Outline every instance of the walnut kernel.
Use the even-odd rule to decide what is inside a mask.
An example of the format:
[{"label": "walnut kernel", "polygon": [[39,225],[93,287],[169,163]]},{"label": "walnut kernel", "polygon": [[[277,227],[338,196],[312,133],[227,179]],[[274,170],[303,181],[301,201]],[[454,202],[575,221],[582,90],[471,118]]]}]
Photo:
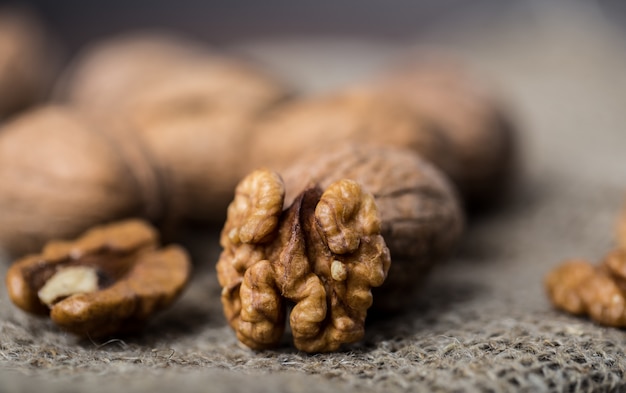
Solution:
[{"label": "walnut kernel", "polygon": [[556,307],[574,314],[587,315],[594,321],[603,325],[617,327],[626,327],[626,250],[615,250],[608,255],[598,267],[583,261],[569,261],[559,266],[547,275],[545,283],[549,298]]},{"label": "walnut kernel", "polygon": [[256,170],[242,180],[236,190],[236,196],[228,211],[228,218],[221,235],[221,244],[224,249],[217,264],[218,278],[223,288],[222,301],[227,319],[242,343],[254,349],[261,349],[276,346],[284,330],[287,302],[294,302],[289,318],[295,346],[305,352],[324,352],[337,350],[342,344],[358,341],[363,336],[366,313],[372,302],[371,288],[382,285],[390,265],[389,252],[380,233],[380,222],[372,196],[364,192],[356,182],[349,180],[339,180],[329,185],[325,191],[316,186],[306,188],[283,211],[284,197],[284,186],[281,178],[275,173],[265,170]]},{"label": "walnut kernel", "polygon": [[51,319],[62,328],[75,334],[96,337],[132,331],[140,327],[156,312],[169,306],[180,294],[188,281],[190,270],[190,263],[184,250],[177,246],[170,246],[162,249],[158,248],[156,231],[143,221],[129,220],[92,229],[73,242],[49,242],[40,254],[27,256],[14,263],[7,273],[6,282],[9,295],[14,304],[28,312],[39,314],[49,314]]}]

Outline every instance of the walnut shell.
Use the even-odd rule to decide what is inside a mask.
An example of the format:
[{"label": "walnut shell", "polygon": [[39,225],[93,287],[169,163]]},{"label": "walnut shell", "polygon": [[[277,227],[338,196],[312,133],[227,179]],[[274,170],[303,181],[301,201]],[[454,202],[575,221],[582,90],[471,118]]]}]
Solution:
[{"label": "walnut shell", "polygon": [[72,237],[96,224],[137,214],[143,215],[144,193],[133,169],[124,158],[118,146],[102,133],[94,131],[94,127],[72,109],[58,106],[46,106],[27,112],[5,124],[0,132],[0,214],[2,218],[0,229],[0,246],[12,254],[18,255],[38,249],[48,240]]},{"label": "walnut shell", "polygon": [[376,92],[359,89],[352,89],[324,96],[306,98],[288,102],[263,115],[252,133],[250,147],[250,160],[254,167],[268,167],[275,170],[281,170],[312,149],[352,142],[368,143],[407,148],[421,153],[427,159],[434,159],[447,153],[447,146],[437,131],[400,101]]},{"label": "walnut shell", "polygon": [[92,44],[82,52],[68,69],[57,87],[57,97],[90,112],[108,115],[122,112],[149,111],[154,115],[163,112],[215,110],[226,108],[236,109],[243,112],[255,112],[285,97],[289,90],[271,76],[244,61],[222,55],[209,49],[206,45],[188,38],[165,32],[136,32],[125,34]]},{"label": "walnut shell", "polygon": [[313,153],[293,163],[281,172],[287,189],[286,204],[291,203],[296,195],[311,184],[318,184],[323,188],[340,179],[352,179],[373,195],[381,217],[381,232],[390,251],[393,263],[384,285],[376,290],[374,306],[379,311],[393,311],[401,309],[419,289],[419,283],[434,264],[452,250],[462,231],[464,219],[456,193],[440,171],[409,150],[369,145],[350,144],[331,147]]},{"label": "walnut shell", "polygon": [[168,117],[164,114],[157,119],[141,116],[138,112],[130,125],[130,132],[135,132],[169,178],[170,182],[168,192],[177,215],[196,221],[224,222],[228,203],[232,200],[237,182],[247,173],[246,157],[237,152],[248,144],[251,117],[244,114],[228,110],[220,112],[173,113]]},{"label": "walnut shell", "polygon": [[19,110],[43,98],[49,87],[59,60],[55,45],[51,41],[41,23],[35,15],[26,9],[20,8],[1,7],[0,12],[0,93],[0,118]]},{"label": "walnut shell", "polygon": [[514,131],[511,121],[502,101],[498,99],[485,83],[474,76],[463,66],[443,57],[429,56],[413,58],[383,73],[378,80],[369,85],[375,90],[395,96],[436,126],[448,143],[450,150],[448,154],[432,159],[452,180],[469,206],[482,206],[498,200],[507,190],[514,176],[517,157]]},{"label": "walnut shell", "polygon": [[[98,116],[110,127],[123,127],[126,133],[139,136],[159,166],[170,178],[173,201],[182,216],[193,220],[223,222],[226,208],[233,196],[235,186],[250,168],[244,165],[250,129],[249,124],[257,113],[284,99],[290,93],[287,88],[262,71],[242,61],[214,53],[198,42],[166,34],[147,34],[126,35],[93,45],[80,56],[59,89],[61,97]],[[109,119],[112,112],[120,124],[112,126]]]}]

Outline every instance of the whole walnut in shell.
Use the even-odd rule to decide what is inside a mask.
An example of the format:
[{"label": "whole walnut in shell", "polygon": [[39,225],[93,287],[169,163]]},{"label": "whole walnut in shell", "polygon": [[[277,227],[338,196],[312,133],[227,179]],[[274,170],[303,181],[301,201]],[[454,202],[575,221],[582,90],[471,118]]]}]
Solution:
[{"label": "whole walnut in shell", "polygon": [[59,88],[59,97],[101,118],[106,127],[122,129],[119,134],[133,134],[139,137],[171,181],[172,202],[180,214],[191,220],[223,222],[225,211],[237,183],[251,168],[245,163],[251,123],[259,113],[287,97],[290,90],[263,71],[243,61],[221,55],[192,40],[165,34],[146,33],[122,36],[96,44],[89,48],[77,59]]},{"label": "whole walnut in shell", "polygon": [[49,87],[60,60],[56,45],[52,42],[38,18],[28,10],[23,8],[13,8],[5,6],[0,8],[0,119],[43,98]]},{"label": "whole walnut in shell", "polygon": [[376,81],[369,82],[369,87],[376,91],[390,94],[409,106],[417,113],[436,126],[446,141],[449,150],[446,155],[433,160],[452,180],[469,206],[483,206],[498,200],[507,190],[514,176],[517,157],[514,131],[508,114],[503,103],[493,92],[486,83],[473,75],[463,66],[449,59],[442,57],[422,55],[414,57],[382,73]]},{"label": "whole walnut in shell", "polygon": [[39,249],[47,240],[72,237],[94,225],[116,219],[135,215],[150,216],[148,210],[157,203],[158,194],[148,188],[151,167],[144,155],[125,155],[130,145],[123,148],[106,134],[96,131],[96,126],[72,109],[59,106],[46,106],[26,113],[5,124],[0,132],[0,211],[2,215],[2,224],[0,228],[0,246],[13,254],[21,254]]},{"label": "whole walnut in shell", "polygon": [[57,97],[87,111],[108,115],[122,111],[135,111],[137,106],[156,111],[176,111],[182,109],[193,110],[235,108],[242,112],[255,112],[284,97],[287,93],[285,86],[267,73],[244,61],[229,57],[212,50],[206,45],[190,38],[168,32],[143,31],[126,33],[87,46],[72,63],[57,86]]},{"label": "whole walnut in shell", "polygon": [[295,160],[312,150],[318,149],[323,147],[355,142],[401,147],[420,152],[426,159],[435,160],[447,154],[447,146],[436,130],[428,123],[418,116],[400,101],[378,93],[359,89],[353,89],[323,96],[298,99],[290,101],[276,107],[260,118],[251,135],[250,154],[251,163],[258,167],[265,166],[279,171],[288,166]]},{"label": "whole walnut in shell", "polygon": [[420,288],[420,282],[435,263],[451,252],[462,231],[464,219],[456,193],[443,174],[428,162],[409,150],[371,145],[347,144],[316,151],[294,162],[281,172],[287,191],[285,200],[287,205],[304,189],[310,184],[318,184],[323,189],[339,179],[350,179],[356,181],[367,192],[372,194],[381,218],[381,233],[390,251],[393,263],[384,285],[376,289],[374,307],[380,311],[396,311],[403,308]]}]

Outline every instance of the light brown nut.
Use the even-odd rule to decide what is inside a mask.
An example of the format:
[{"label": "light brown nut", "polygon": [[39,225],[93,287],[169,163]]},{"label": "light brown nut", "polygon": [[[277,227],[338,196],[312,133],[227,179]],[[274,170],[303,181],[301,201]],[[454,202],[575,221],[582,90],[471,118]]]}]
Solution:
[{"label": "light brown nut", "polygon": [[370,87],[400,99],[427,120],[436,126],[448,143],[448,154],[436,157],[431,160],[444,171],[458,188],[462,197],[470,207],[481,207],[498,200],[509,189],[515,174],[517,154],[514,132],[511,121],[504,104],[485,81],[478,78],[469,71],[467,67],[454,60],[441,55],[423,53],[409,58],[394,67],[383,72],[379,79],[370,83]]},{"label": "light brown nut", "polygon": [[[189,220],[224,223],[226,209],[238,182],[251,168],[247,160],[242,160],[249,144],[251,124],[257,114],[287,97],[289,93],[288,89],[264,71],[242,61],[215,53],[199,42],[167,34],[145,33],[118,37],[94,45],[81,55],[59,89],[61,97],[98,117],[109,127],[121,127],[120,135],[139,137],[158,165],[170,179],[169,189],[178,214]],[[118,124],[112,125],[112,117]]]},{"label": "light brown nut", "polygon": [[164,116],[158,119],[143,118],[138,111],[129,122],[127,131],[136,133],[157,162],[170,177],[169,191],[172,203],[176,208],[178,214],[189,220],[197,221],[224,222],[226,209],[233,196],[233,191],[239,181],[249,170],[247,163],[237,152],[249,143],[249,129],[254,116],[230,110],[212,112],[181,112],[170,117]]},{"label": "light brown nut", "polygon": [[281,173],[302,155],[321,148],[355,142],[366,143],[406,148],[418,152],[427,159],[434,160],[448,154],[447,143],[432,126],[397,99],[376,92],[359,89],[352,89],[323,96],[306,98],[287,102],[262,116],[251,134],[250,153],[250,162],[256,167],[268,167]]},{"label": "light brown nut", "polygon": [[587,262],[578,260],[568,261],[559,266],[547,275],[545,282],[549,298],[555,306],[573,314],[586,315],[599,324],[616,327],[626,327],[626,250],[617,250],[610,253],[597,268]]},{"label": "light brown nut", "polygon": [[229,58],[214,51],[203,43],[178,34],[164,31],[139,31],[114,37],[92,44],[79,54],[57,87],[57,99],[66,100],[86,111],[104,114],[108,116],[125,111],[150,111],[153,117],[163,116],[170,117],[172,113],[181,112],[231,109],[235,108],[243,112],[255,112],[273,102],[283,98],[286,93],[284,87],[271,77],[240,60]]},{"label": "light brown nut", "polygon": [[596,322],[603,325],[617,327],[626,327],[626,300],[623,293],[620,289],[615,280],[603,271],[597,271],[585,280],[584,284],[579,287],[578,291],[582,301],[590,318]]},{"label": "light brown nut", "polygon": [[545,286],[549,297],[552,303],[557,307],[574,314],[584,314],[587,310],[580,293],[580,289],[583,284],[596,274],[596,268],[588,262],[580,260],[573,260],[565,262],[556,268],[547,275],[545,281]]},{"label": "light brown nut", "polygon": [[372,302],[371,288],[382,285],[390,265],[389,252],[379,231],[378,213],[372,198],[356,182],[344,179],[330,184],[325,191],[315,186],[303,190],[283,212],[284,185],[278,175],[266,170],[251,172],[237,187],[235,199],[229,208],[227,221],[222,232],[221,244],[224,249],[217,264],[218,278],[223,288],[222,299],[226,316],[241,342],[255,350],[276,346],[283,334],[287,302],[295,303],[289,317],[295,347],[306,352],[324,352],[337,350],[341,345],[357,341],[363,337],[366,313]]},{"label": "light brown nut", "polygon": [[156,186],[152,187],[147,184],[156,184],[154,170],[149,162],[139,156],[132,160],[123,153],[132,146],[130,140],[123,146],[117,144],[105,134],[95,131],[95,126],[73,109],[59,106],[43,106],[19,116],[4,125],[0,133],[0,214],[2,218],[0,229],[0,245],[13,255],[21,255],[38,250],[49,240],[74,237],[91,227],[105,222],[131,216],[140,216],[156,219],[164,207],[155,207],[153,212],[147,212],[149,206],[157,206],[162,196]]},{"label": "light brown nut", "polygon": [[156,312],[167,307],[180,295],[188,280],[191,268],[187,253],[177,245],[159,249],[156,231],[145,222],[137,220],[129,220],[91,229],[73,242],[52,242],[47,244],[41,254],[27,256],[12,265],[7,274],[6,283],[10,299],[20,308],[30,313],[49,314],[52,320],[64,329],[79,335],[96,337],[132,331],[140,327]]},{"label": "light brown nut", "polygon": [[50,83],[58,70],[59,59],[58,49],[35,14],[25,8],[2,6],[0,12],[0,119],[42,99],[50,87]]},{"label": "light brown nut", "polygon": [[356,144],[327,147],[321,151],[315,151],[294,162],[281,173],[285,181],[287,193],[286,200],[288,205],[308,184],[317,183],[323,188],[342,178],[355,180],[366,191],[372,194],[381,217],[380,230],[391,253],[394,262],[384,286],[376,289],[374,306],[377,311],[399,311],[405,307],[419,290],[421,281],[436,262],[451,252],[462,231],[464,219],[456,194],[441,172],[412,152],[405,149]]}]

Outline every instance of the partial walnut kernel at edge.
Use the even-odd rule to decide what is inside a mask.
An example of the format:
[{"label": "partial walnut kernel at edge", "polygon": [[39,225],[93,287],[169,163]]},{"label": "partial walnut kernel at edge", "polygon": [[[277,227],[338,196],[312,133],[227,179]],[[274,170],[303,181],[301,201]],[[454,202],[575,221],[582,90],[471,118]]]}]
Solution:
[{"label": "partial walnut kernel at edge", "polygon": [[576,315],[587,315],[594,321],[602,325],[617,327],[626,327],[626,250],[619,249],[610,253],[599,266],[594,266],[585,261],[577,260],[568,261],[557,267],[546,276],[545,285],[551,302],[558,308]]}]

